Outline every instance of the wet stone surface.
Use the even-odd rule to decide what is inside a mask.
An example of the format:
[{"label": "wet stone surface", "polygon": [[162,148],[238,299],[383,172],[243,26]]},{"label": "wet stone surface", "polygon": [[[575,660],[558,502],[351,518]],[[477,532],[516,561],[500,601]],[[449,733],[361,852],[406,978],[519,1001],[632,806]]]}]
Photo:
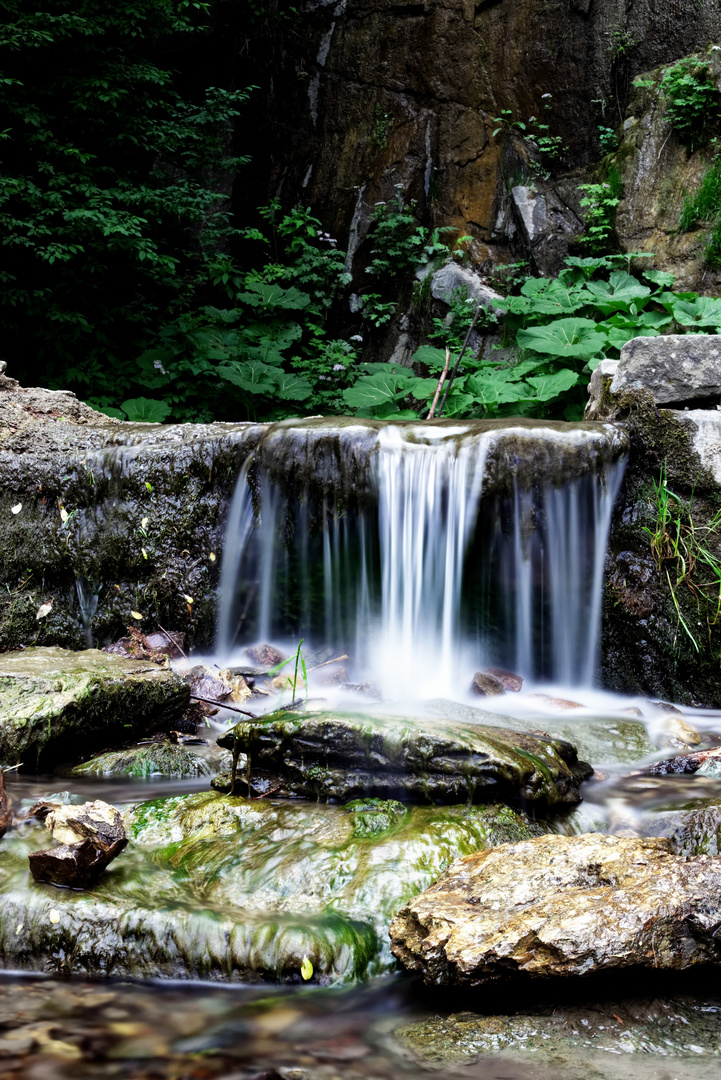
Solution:
[{"label": "wet stone surface", "polygon": [[0,655],[0,762],[6,766],[21,763],[30,771],[86,754],[91,749],[153,732],[182,714],[189,700],[189,688],[172,670],[144,661],[132,660],[94,650],[74,652],[55,647],[36,648]]},{"label": "wet stone surface", "polygon": [[[410,718],[374,715],[306,713],[279,714],[256,721],[242,722],[217,741],[222,747],[247,754],[249,764],[243,772],[283,793],[341,800],[367,795],[446,803],[522,800],[552,806],[578,803],[580,782],[591,774],[591,766],[579,761],[574,747],[567,741],[503,728],[424,718],[422,725]],[[218,779],[216,787],[230,786],[230,778]]]}]

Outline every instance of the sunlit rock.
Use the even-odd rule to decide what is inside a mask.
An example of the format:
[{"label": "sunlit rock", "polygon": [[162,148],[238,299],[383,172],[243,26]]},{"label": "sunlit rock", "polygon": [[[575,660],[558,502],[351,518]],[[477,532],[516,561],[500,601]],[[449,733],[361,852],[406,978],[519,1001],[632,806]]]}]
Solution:
[{"label": "sunlit rock", "polygon": [[674,854],[670,840],[629,838],[589,834],[569,837],[549,836],[468,856],[454,864],[432,887],[409,902],[391,923],[392,952],[408,970],[420,972],[427,983],[477,986],[490,981],[537,977],[569,977],[607,970],[682,970],[702,963],[721,963],[721,947],[716,936],[721,914],[721,862],[704,855],[686,859]]}]

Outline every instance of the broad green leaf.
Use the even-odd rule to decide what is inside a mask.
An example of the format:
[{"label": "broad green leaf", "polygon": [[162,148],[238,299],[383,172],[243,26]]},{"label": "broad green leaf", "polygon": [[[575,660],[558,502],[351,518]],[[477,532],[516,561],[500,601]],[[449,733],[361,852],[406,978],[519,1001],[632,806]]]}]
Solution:
[{"label": "broad green leaf", "polygon": [[569,314],[579,309],[584,302],[579,293],[555,279],[528,278],[521,287],[522,296],[510,297],[497,301],[497,306],[506,310],[511,314],[525,315],[530,314],[539,314],[556,315]]},{"label": "broad green leaf", "polygon": [[122,408],[131,422],[161,423],[167,418],[171,411],[171,407],[166,402],[152,399],[138,398],[122,401]]},{"label": "broad green leaf", "polygon": [[438,378],[426,378],[428,379],[415,378],[408,384],[408,393],[418,400],[424,400],[430,397],[434,394],[438,384]]},{"label": "broad green leaf", "polygon": [[567,368],[552,374],[530,377],[527,381],[535,392],[535,397],[540,401],[549,401],[564,393],[579,381],[579,376]]},{"label": "broad green leaf", "polygon": [[612,265],[608,258],[603,256],[581,258],[568,256],[565,260],[566,267],[576,268],[582,271],[586,277],[590,277],[597,269],[607,268]]},{"label": "broad green leaf", "polygon": [[389,402],[395,402],[398,396],[402,396],[408,392],[408,386],[411,379],[410,373],[401,374],[392,372],[378,373],[372,375],[361,377],[354,386],[343,391],[343,398],[346,404],[351,408],[371,409]]},{"label": "broad green leaf", "polygon": [[311,396],[313,391],[313,387],[309,381],[299,376],[292,374],[288,374],[281,370],[276,373],[276,395],[283,400],[292,400],[297,401],[304,400]]},{"label": "broad green leaf", "polygon": [[598,332],[596,323],[589,319],[575,318],[568,318],[555,321],[545,326],[536,327],[518,331],[517,342],[520,347],[544,354],[559,357],[573,357],[584,360],[588,360],[602,350],[606,344],[606,334]]},{"label": "broad green leaf", "polygon": [[233,361],[218,366],[218,373],[220,377],[249,393],[271,395],[276,387],[277,369],[264,364],[257,360],[248,360],[243,362]]},{"label": "broad green leaf", "polygon": [[638,327],[624,328],[610,327],[608,331],[608,342],[610,346],[620,350],[629,341],[638,337],[649,337],[660,336],[658,330],[650,327]]},{"label": "broad green leaf", "polygon": [[614,311],[630,309],[632,305],[639,306],[647,301],[651,294],[651,289],[647,286],[641,284],[631,275],[624,271],[615,271],[610,274],[608,282],[588,282],[585,287],[588,298],[588,302],[599,308],[604,314],[609,314]]},{"label": "broad green leaf", "polygon": [[462,417],[466,416],[477,402],[472,395],[465,393],[456,393],[450,392],[442,414],[444,418],[456,417]]},{"label": "broad green leaf", "polygon": [[239,295],[239,300],[252,307],[260,307],[293,310],[300,310],[308,307],[311,301],[308,295],[293,287],[285,288],[279,285],[256,281],[246,283],[246,291]]},{"label": "broad green leaf", "polygon": [[[426,365],[433,370],[438,370],[439,374],[444,369],[446,355],[445,350],[428,345],[424,345],[417,349],[413,355],[413,360],[417,363],[421,363]],[[454,362],[453,355],[451,358],[451,367]]]},{"label": "broad green leaf", "polygon": [[643,272],[642,276],[649,281],[658,286],[671,289],[675,282],[675,275],[665,271],[655,270],[648,270]]},{"label": "broad green leaf", "polygon": [[478,403],[488,405],[516,402],[531,396],[525,383],[517,381],[510,381],[509,377],[512,369],[503,369],[505,370],[469,376],[466,385]]},{"label": "broad green leaf", "polygon": [[93,405],[92,407],[96,410],[110,417],[121,420],[126,420],[127,418],[126,414],[123,410],[111,407]]},{"label": "broad green leaf", "polygon": [[721,299],[704,296],[700,296],[694,301],[679,300],[672,306],[672,312],[675,320],[681,326],[712,327],[721,327]]}]

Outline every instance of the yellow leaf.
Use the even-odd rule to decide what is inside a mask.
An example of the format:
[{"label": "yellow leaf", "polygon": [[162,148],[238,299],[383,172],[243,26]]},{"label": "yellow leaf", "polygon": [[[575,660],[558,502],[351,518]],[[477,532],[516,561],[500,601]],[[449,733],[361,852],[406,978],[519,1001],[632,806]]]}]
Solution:
[{"label": "yellow leaf", "polygon": [[145,549],[146,548],[141,548],[141,551],[143,556],[147,561],[148,557],[147,553]]},{"label": "yellow leaf", "polygon": [[301,967],[301,975],[304,981],[308,981],[313,975],[313,965],[309,958],[306,956],[303,960]]},{"label": "yellow leaf", "polygon": [[132,618],[141,622],[143,617],[142,614],[136,611],[132,610],[130,613]]},{"label": "yellow leaf", "polygon": [[61,506],[60,509],[60,514],[62,522],[64,523],[68,520],[69,515],[66,509]]},{"label": "yellow leaf", "polygon": [[216,561],[216,556],[214,552],[210,552],[209,559],[212,563]]},{"label": "yellow leaf", "polygon": [[11,508],[11,512],[14,516],[15,515],[19,514],[22,509],[22,503],[17,504]]},{"label": "yellow leaf", "polygon": [[60,922],[60,916],[59,912],[55,909],[51,909],[49,913],[49,920],[51,924],[56,925]]},{"label": "yellow leaf", "polygon": [[184,598],[187,604],[192,605],[194,601],[192,597],[186,594],[184,594]]},{"label": "yellow leaf", "polygon": [[142,520],[141,523],[141,528],[145,529],[148,525],[149,519],[146,515]]},{"label": "yellow leaf", "polygon": [[54,603],[52,599],[46,603],[41,606],[38,610],[36,614],[36,620],[38,621],[46,617],[50,612]]}]

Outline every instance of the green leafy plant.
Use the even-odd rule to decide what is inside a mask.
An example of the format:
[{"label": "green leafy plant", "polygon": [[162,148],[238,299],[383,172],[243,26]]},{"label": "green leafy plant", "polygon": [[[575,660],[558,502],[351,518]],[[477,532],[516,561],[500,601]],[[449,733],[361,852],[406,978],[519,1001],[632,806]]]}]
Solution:
[{"label": "green leafy plant", "polygon": [[614,152],[618,146],[618,135],[616,130],[610,127],[603,125],[598,125],[599,142],[602,154],[606,155]]},{"label": "green leafy plant", "polygon": [[614,232],[615,211],[621,199],[622,185],[620,174],[613,167],[609,172],[607,181],[601,183],[581,185],[579,189],[583,194],[581,205],[585,212],[586,224],[585,234],[580,240],[593,252],[606,252],[611,245]]},{"label": "green leafy plant", "polygon": [[667,465],[664,461],[658,481],[654,481],[656,520],[653,528],[643,527],[650,538],[652,554],[660,572],[662,582],[668,584],[677,618],[677,625],[682,628],[696,652],[701,652],[701,644],[682,601],[681,592],[683,587],[690,592],[695,609],[693,623],[694,627],[704,621],[710,643],[711,631],[718,621],[721,610],[721,561],[717,554],[721,540],[721,509],[705,524],[698,524],[693,515],[693,491],[688,502],[668,488]]},{"label": "green leafy plant", "polygon": [[704,142],[721,117],[721,98],[712,77],[710,63],[690,57],[683,59],[666,71],[660,86],[667,98],[666,116],[689,151],[693,151]]},{"label": "green leafy plant", "polygon": [[686,197],[679,221],[680,231],[687,232],[700,225],[705,225],[711,228],[706,246],[705,259],[710,266],[721,266],[721,159],[717,156],[713,160],[705,172],[698,190],[694,195]]}]

